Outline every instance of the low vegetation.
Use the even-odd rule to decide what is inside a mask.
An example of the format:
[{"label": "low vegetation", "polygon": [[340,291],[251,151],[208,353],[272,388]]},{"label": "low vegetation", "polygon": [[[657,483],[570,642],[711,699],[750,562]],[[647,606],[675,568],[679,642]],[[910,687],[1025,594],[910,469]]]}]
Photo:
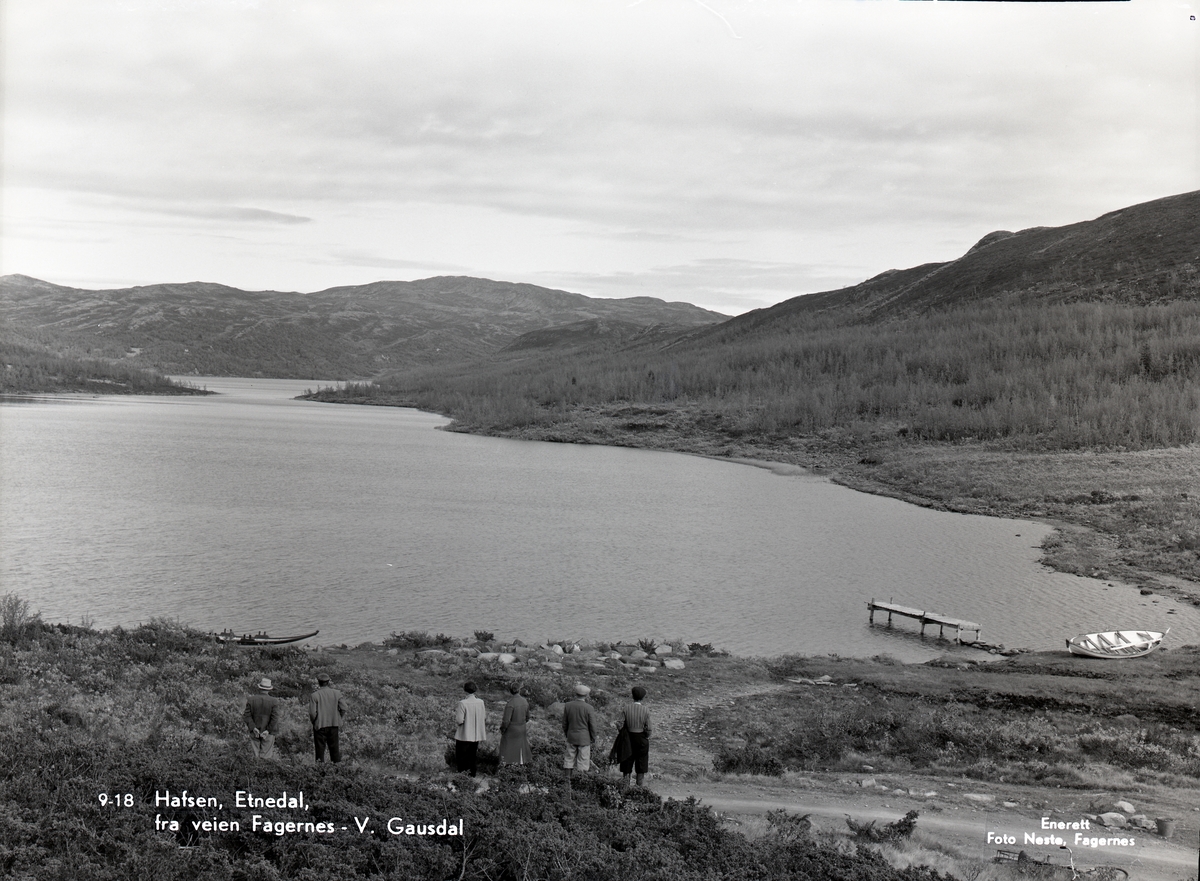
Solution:
[{"label": "low vegetation", "polygon": [[[533,658],[511,666],[474,653],[503,647],[494,642],[407,631],[381,644],[338,650],[228,646],[168,621],[106,631],[44,622],[21,598],[0,597],[0,735],[8,746],[0,785],[0,874],[18,879],[155,877],[240,879],[461,878],[465,879],[594,878],[928,879],[978,876],[978,863],[944,854],[921,830],[915,811],[892,822],[849,821],[850,834],[814,833],[807,817],[773,812],[762,822],[734,826],[692,800],[664,800],[650,791],[625,790],[605,771],[568,779],[559,768],[558,704],[578,680],[590,684],[599,713],[610,719],[638,674],[585,648],[557,666]],[[1200,745],[1191,708],[1200,696],[1194,649],[1164,651],[1134,664],[1107,666],[1068,656],[1024,655],[991,665],[954,662],[909,665],[848,659],[787,657],[769,661],[687,652],[687,667],[652,685],[652,706],[660,721],[714,692],[747,696],[700,706],[696,738],[716,755],[714,774],[851,773],[867,765],[882,775],[918,770],[947,778],[1122,790],[1157,784],[1193,789],[1200,780]],[[530,699],[533,766],[499,767],[493,742],[482,750],[483,787],[450,769],[452,710],[466,678],[475,681],[489,708],[489,730],[495,732],[510,682],[519,681]],[[303,791],[309,811],[260,810],[267,819],[334,823],[335,834],[248,831],[253,811],[155,806],[157,792],[232,798],[239,789],[267,796]],[[340,766],[314,764],[304,702],[319,671],[328,671],[349,702]],[[262,675],[271,677],[285,714],[274,763],[251,760],[240,710]],[[465,835],[396,836],[384,824],[396,815],[419,822],[463,819]],[[187,831],[189,823],[239,819],[238,831]],[[672,745],[659,739],[655,763],[667,769]],[[358,833],[355,820],[369,817],[370,827]]]},{"label": "low vegetation", "polygon": [[787,657],[770,664],[774,677],[812,681],[814,676],[831,676],[836,685],[802,687],[803,701],[792,692],[755,696],[752,709],[746,701],[707,710],[704,727],[725,744],[714,762],[718,770],[729,773],[781,774],[787,771],[821,772],[856,771],[866,764],[882,773],[920,772],[937,776],[1077,788],[1111,786],[1116,782],[1189,786],[1200,784],[1200,742],[1192,709],[1200,695],[1200,679],[1193,671],[1199,647],[1185,647],[1121,668],[1098,666],[1083,659],[1042,662],[1037,655],[1020,657],[1001,664],[907,667],[875,662]]},{"label": "low vegetation", "polygon": [[[489,787],[477,793],[474,780],[450,773],[443,758],[463,677],[474,676],[491,706],[499,706],[513,672],[479,660],[410,651],[392,656],[380,645],[342,653],[222,645],[167,621],[105,632],[43,622],[16,598],[5,600],[5,629],[0,640],[0,732],[7,746],[0,782],[0,875],[16,879],[107,878],[305,879],[420,878],[500,879],[818,878],[836,881],[935,881],[943,876],[922,867],[895,869],[871,848],[836,848],[797,833],[792,823],[752,839],[728,828],[716,814],[692,800],[664,800],[644,789],[623,790],[612,776],[591,773],[568,780],[557,766],[560,745],[544,709],[535,717],[533,766],[497,769],[493,750],[482,764]],[[351,706],[342,742],[348,757],[338,766],[318,766],[311,759],[303,701],[317,670],[329,671]],[[278,762],[251,760],[241,714],[244,696],[264,674],[271,677],[286,709]],[[271,796],[303,793],[309,811],[260,810],[269,821],[331,822],[336,833],[252,831],[252,811],[227,809],[237,790]],[[385,828],[391,816],[418,823],[463,820],[464,835],[397,836]],[[571,678],[549,670],[522,677],[540,707],[569,692]],[[159,793],[184,794],[218,797],[222,808],[186,808],[154,803]],[[235,819],[243,824],[237,831],[197,830],[192,824]],[[409,644],[438,642],[408,634]],[[356,820],[370,817],[370,825],[360,834]]]}]

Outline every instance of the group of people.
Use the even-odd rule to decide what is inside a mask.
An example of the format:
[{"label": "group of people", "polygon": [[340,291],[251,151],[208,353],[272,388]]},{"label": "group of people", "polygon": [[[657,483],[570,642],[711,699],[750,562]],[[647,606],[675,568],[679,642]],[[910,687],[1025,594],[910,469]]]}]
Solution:
[{"label": "group of people", "polygon": [[[647,771],[651,725],[649,712],[642,703],[647,693],[643,687],[635,686],[631,693],[632,700],[623,707],[610,759],[618,763],[625,783],[636,773],[636,785],[642,786]],[[574,689],[574,698],[563,707],[562,730],[565,740],[564,767],[569,773],[590,771],[592,762],[592,750],[598,739],[600,726],[595,710],[588,702],[590,687],[579,683]],[[459,772],[476,776],[478,744],[487,738],[484,702],[477,696],[475,683],[469,681],[463,686],[467,696],[459,702],[456,711],[455,749],[456,767]],[[527,737],[529,703],[520,693],[519,685],[515,682],[510,685],[511,698],[506,703],[500,727],[499,759],[504,764],[526,764],[533,760]]]},{"label": "group of people", "polygon": [[[341,724],[346,711],[344,699],[340,691],[332,687],[329,675],[323,672],[317,676],[318,688],[309,696],[308,711],[312,727],[316,761],[324,762],[327,751],[331,761],[336,763],[341,761],[339,738]],[[252,751],[256,758],[269,759],[275,756],[275,743],[280,721],[279,699],[270,694],[274,687],[270,678],[264,677],[260,680],[257,693],[248,696],[243,718],[249,732]]]},{"label": "group of people", "polygon": [[[609,760],[618,763],[626,785],[634,773],[636,786],[642,786],[647,769],[651,728],[650,715],[643,703],[647,690],[636,685],[616,724],[618,729]],[[574,689],[574,698],[563,707],[562,730],[566,742],[563,768],[569,772],[589,772],[601,725],[589,701],[590,687],[579,683]],[[332,686],[329,675],[323,672],[317,676],[318,688],[309,696],[308,713],[312,727],[316,762],[324,762],[326,753],[334,764],[341,760],[339,732],[346,709],[343,694]],[[478,745],[487,739],[485,702],[478,697],[475,682],[464,683],[465,697],[458,703],[455,714],[455,763],[458,771],[476,776]],[[248,697],[243,715],[255,757],[273,759],[280,720],[279,699],[271,695],[273,682],[263,676],[256,692]],[[515,682],[510,685],[511,696],[505,706],[500,727],[499,759],[504,764],[523,765],[533,761],[527,734],[530,705]]]}]

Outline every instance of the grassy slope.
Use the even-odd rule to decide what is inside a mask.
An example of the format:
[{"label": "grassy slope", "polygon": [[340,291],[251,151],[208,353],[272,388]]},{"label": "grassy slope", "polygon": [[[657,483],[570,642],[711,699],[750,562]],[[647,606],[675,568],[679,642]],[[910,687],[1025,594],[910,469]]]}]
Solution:
[{"label": "grassy slope", "polygon": [[[1067,657],[1025,656],[995,664],[906,665],[829,658],[764,660],[687,656],[684,671],[633,672],[590,649],[565,656],[533,650],[515,667],[455,654],[458,640],[423,653],[412,639],[348,650],[259,649],[217,645],[173,625],[157,623],[129,631],[102,632],[33,622],[0,633],[0,734],[11,751],[0,778],[0,870],[16,878],[238,878],[463,877],[468,878],[667,877],[784,877],[806,865],[818,879],[899,877],[844,834],[811,837],[795,825],[760,824],[753,841],[729,831],[707,810],[639,794],[624,795],[602,774],[568,787],[555,766],[559,747],[556,701],[578,680],[590,683],[600,715],[612,719],[632,683],[645,681],[659,729],[654,742],[655,787],[686,779],[691,789],[745,778],[712,770],[714,756],[733,770],[751,770],[766,757],[815,781],[868,765],[894,778],[920,773],[940,790],[962,779],[1077,790],[1134,793],[1141,804],[1157,786],[1194,793],[1200,774],[1192,706],[1200,696],[1194,650],[1167,651],[1142,661],[1113,665]],[[318,839],[308,835],[210,834],[183,852],[171,835],[153,830],[154,816],[180,814],[151,806],[156,790],[231,797],[238,788],[266,794],[304,790],[314,818],[348,825],[353,817],[465,818],[468,848],[449,838],[423,842],[349,833]],[[485,772],[491,788],[478,796],[445,769],[451,711],[468,677],[479,683],[494,738],[484,768],[494,768],[494,739],[507,683],[517,678],[531,695],[535,766],[525,775]],[[343,736],[348,759],[335,770],[313,764],[303,703],[317,671],[329,671],[351,706]],[[240,715],[243,697],[264,674],[272,678],[285,707],[278,764],[250,762]],[[857,687],[807,689],[786,680],[826,676]],[[101,807],[98,793],[134,793],[133,808]],[[1067,796],[1043,788],[1029,798],[1052,808]],[[949,867],[970,878],[980,866],[965,858]],[[206,812],[249,821],[250,810]],[[309,819],[294,812],[267,811],[275,819]],[[1179,835],[1195,835],[1188,816]]]},{"label": "grassy slope", "polygon": [[[622,792],[609,777],[591,774],[569,783],[556,765],[560,747],[546,708],[536,710],[533,740],[536,764],[522,772],[494,771],[494,747],[484,759],[488,790],[474,793],[470,779],[449,774],[443,759],[463,678],[476,677],[492,710],[488,723],[494,732],[502,686],[513,674],[494,664],[447,655],[387,654],[379,648],[342,653],[223,646],[161,621],[132,631],[104,632],[19,619],[20,608],[8,597],[0,642],[0,733],[6,745],[0,776],[0,875],[17,879],[233,878],[242,879],[458,878],[463,879],[673,879],[821,877],[836,881],[935,881],[928,872],[895,870],[871,851],[837,850],[784,830],[753,841],[723,828],[714,813],[691,802],[664,801],[645,791]],[[347,760],[337,766],[316,766],[311,757],[304,702],[317,670],[329,671],[351,706],[343,740]],[[284,703],[279,762],[250,760],[241,714],[245,695],[263,674],[271,677]],[[463,819],[465,837],[396,838],[384,826],[391,816],[417,822]],[[568,691],[578,671],[559,674],[545,668],[525,676],[539,706]],[[238,789],[263,796],[304,793],[309,810],[243,809],[233,806]],[[272,821],[331,822],[334,834],[253,832],[255,812]],[[241,829],[203,832],[191,840],[156,828],[156,820],[187,824],[207,819],[240,822]],[[217,798],[221,806],[192,810],[156,804],[158,792]],[[597,672],[585,677],[599,686],[610,680]],[[370,826],[358,833],[356,818],[369,818]]]}]

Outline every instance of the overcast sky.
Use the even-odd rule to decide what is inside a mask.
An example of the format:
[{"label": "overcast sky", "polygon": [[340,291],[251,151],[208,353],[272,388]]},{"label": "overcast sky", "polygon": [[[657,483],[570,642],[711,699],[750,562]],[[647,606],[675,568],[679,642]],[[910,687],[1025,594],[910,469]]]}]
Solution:
[{"label": "overcast sky", "polygon": [[1142,201],[1200,188],[1200,1],[1156,0],[1115,3],[958,3],[885,0],[379,0],[4,0],[3,207],[0,270],[87,288],[204,280],[245,288],[306,291],[378,280],[462,274],[533,283],[603,297],[647,295],[696,303],[729,314],[856,282],[885,270],[956,258],[990,230],[1071,223]]}]

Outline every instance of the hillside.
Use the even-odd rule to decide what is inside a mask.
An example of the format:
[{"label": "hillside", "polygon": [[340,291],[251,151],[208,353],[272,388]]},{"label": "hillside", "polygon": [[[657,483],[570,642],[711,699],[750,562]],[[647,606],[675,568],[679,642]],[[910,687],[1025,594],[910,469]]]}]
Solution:
[{"label": "hillside", "polygon": [[996,231],[985,235],[965,255],[951,262],[926,264],[903,270],[890,270],[857,285],[833,291],[795,297],[771,307],[741,315],[722,329],[734,334],[750,328],[778,328],[822,315],[848,320],[896,318],[1008,297],[1047,304],[1084,301],[1142,305],[1200,298],[1200,191],[1172,196],[1114,211],[1095,219],[1060,227],[1035,227],[1018,232]]},{"label": "hillside", "polygon": [[612,322],[637,328],[689,329],[720,321],[726,317],[685,303],[670,303],[647,297],[607,300],[530,285],[463,277],[440,277],[411,282],[391,281],[305,293],[266,291],[250,292],[210,283],[164,284],[112,290],[81,290],[17,275],[0,278],[0,310],[12,332],[39,337],[53,354],[119,361],[131,367],[148,367],[172,374],[253,375],[304,378],[329,377],[370,377],[391,369],[417,365],[446,364],[490,356],[526,333],[588,321]]},{"label": "hillside", "polygon": [[22,395],[52,393],[119,394],[208,394],[188,383],[174,381],[154,371],[108,360],[57,353],[39,337],[19,334],[0,326],[0,395]]}]

